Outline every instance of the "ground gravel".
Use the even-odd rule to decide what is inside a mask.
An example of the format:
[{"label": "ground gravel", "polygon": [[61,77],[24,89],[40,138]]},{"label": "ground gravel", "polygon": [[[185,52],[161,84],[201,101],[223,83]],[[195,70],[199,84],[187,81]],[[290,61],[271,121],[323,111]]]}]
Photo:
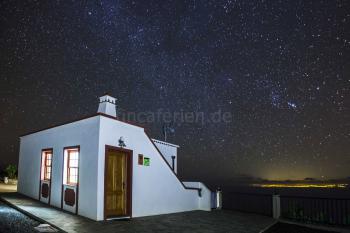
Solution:
[{"label": "ground gravel", "polygon": [[37,231],[33,228],[39,225],[40,223],[30,218],[18,211],[10,207],[4,203],[0,201],[0,233],[37,233]]}]

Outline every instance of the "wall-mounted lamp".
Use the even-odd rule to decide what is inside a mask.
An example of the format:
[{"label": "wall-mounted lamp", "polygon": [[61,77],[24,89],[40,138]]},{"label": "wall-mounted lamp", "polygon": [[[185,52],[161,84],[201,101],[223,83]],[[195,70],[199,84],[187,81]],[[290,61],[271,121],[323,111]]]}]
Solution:
[{"label": "wall-mounted lamp", "polygon": [[124,141],[123,137],[120,137],[118,141],[119,143],[119,147],[124,148],[122,147],[126,147],[126,145]]}]

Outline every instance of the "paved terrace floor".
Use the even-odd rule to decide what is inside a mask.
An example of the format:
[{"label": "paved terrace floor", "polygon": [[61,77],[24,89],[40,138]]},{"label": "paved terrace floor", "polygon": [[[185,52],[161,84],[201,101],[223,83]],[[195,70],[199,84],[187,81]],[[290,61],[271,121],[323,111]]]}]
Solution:
[{"label": "paved terrace floor", "polygon": [[1,198],[15,206],[39,218],[44,220],[61,229],[67,232],[85,232],[112,233],[110,232],[136,233],[140,232],[145,233],[215,233],[258,233],[273,223],[273,219],[268,217],[252,214],[248,214],[232,211],[213,211],[209,212],[201,211],[196,211],[156,216],[137,218],[130,220],[120,220],[96,222],[88,219],[61,211],[17,193],[0,193]]}]

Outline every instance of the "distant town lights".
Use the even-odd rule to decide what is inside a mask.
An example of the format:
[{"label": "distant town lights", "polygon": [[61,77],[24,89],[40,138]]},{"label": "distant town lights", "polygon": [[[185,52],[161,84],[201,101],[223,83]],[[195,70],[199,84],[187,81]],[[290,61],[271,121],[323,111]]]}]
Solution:
[{"label": "distant town lights", "polygon": [[256,187],[269,188],[347,188],[348,186],[348,184],[306,184],[302,183],[290,184],[285,184],[280,183],[276,184],[254,184],[252,185]]}]

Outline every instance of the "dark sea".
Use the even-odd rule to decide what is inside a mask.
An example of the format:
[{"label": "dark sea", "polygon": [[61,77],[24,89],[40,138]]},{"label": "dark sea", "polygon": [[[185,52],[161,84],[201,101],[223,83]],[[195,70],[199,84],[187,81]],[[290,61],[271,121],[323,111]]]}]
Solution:
[{"label": "dark sea", "polygon": [[298,196],[305,197],[328,198],[341,198],[350,199],[350,188],[272,188],[252,187],[248,185],[242,185],[238,186],[226,186],[222,187],[223,193],[240,193],[245,194],[243,193],[252,194],[268,194],[270,195],[274,194],[278,194],[282,196]]}]

